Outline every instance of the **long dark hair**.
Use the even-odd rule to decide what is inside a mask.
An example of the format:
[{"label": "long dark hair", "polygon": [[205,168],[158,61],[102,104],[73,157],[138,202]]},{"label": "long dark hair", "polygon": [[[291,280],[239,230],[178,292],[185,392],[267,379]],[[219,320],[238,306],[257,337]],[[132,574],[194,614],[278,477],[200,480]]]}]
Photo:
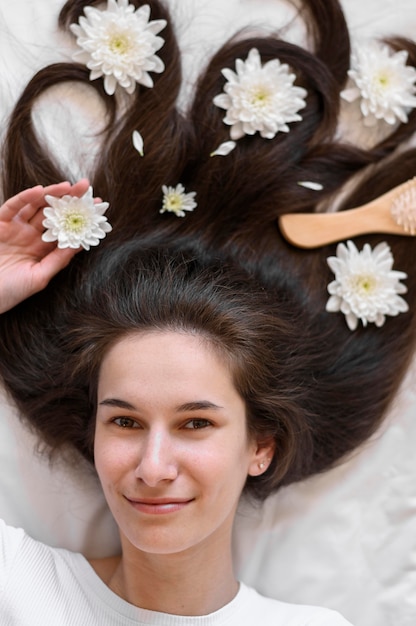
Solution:
[{"label": "long dark hair", "polygon": [[[301,307],[288,295],[274,294],[262,288],[256,278],[221,256],[204,253],[183,242],[165,244],[162,239],[137,237],[129,242],[101,249],[93,254],[75,293],[62,292],[58,306],[47,313],[48,292],[53,292],[53,286],[3,317],[1,349],[3,376],[8,387],[14,390],[19,407],[51,447],[70,444],[93,463],[93,434],[97,384],[101,362],[108,349],[119,339],[131,333],[158,330],[194,334],[209,342],[230,368],[235,387],[246,403],[248,435],[260,442],[275,438],[276,455],[266,476],[249,480],[247,487],[258,497],[264,497],[279,485],[310,474],[313,457],[312,401],[314,394],[310,379],[317,356],[318,344],[310,344]],[[22,320],[30,317],[24,335],[24,344],[17,339]],[[19,367],[8,367],[13,351]],[[293,385],[296,379],[304,381],[304,385]]]},{"label": "long dark hair", "polygon": [[[340,91],[345,85],[349,65],[350,45],[348,29],[338,0],[304,0],[301,13],[309,31],[309,50],[285,41],[281,33],[254,36],[241,32],[216,52],[197,82],[188,111],[176,107],[181,81],[180,51],[166,9],[158,1],[150,1],[152,19],[166,18],[165,44],[159,52],[167,71],[154,77],[154,89],[138,87],[126,106],[104,92],[100,80],[90,82],[85,67],[72,63],[56,64],[39,71],[26,87],[13,112],[5,141],[3,179],[4,196],[9,196],[32,184],[46,184],[67,178],[36,134],[31,117],[32,107],[42,93],[56,83],[70,80],[83,83],[96,91],[106,107],[105,127],[98,139],[101,149],[90,176],[96,193],[110,202],[108,216],[115,229],[96,251],[80,254],[51,284],[47,290],[2,317],[0,329],[1,374],[22,411],[34,424],[49,405],[57,414],[68,405],[75,416],[78,394],[80,416],[85,398],[81,389],[61,392],[54,381],[61,380],[60,367],[69,381],[68,365],[63,362],[60,338],[68,333],[68,300],[86,296],[85,284],[99,277],[93,263],[103,263],[106,251],[115,259],[115,248],[133,240],[192,249],[194,259],[215,256],[244,273],[249,290],[256,288],[276,302],[276,322],[289,324],[295,364],[284,350],[292,390],[291,402],[296,400],[304,417],[293,418],[300,451],[282,452],[290,460],[282,475],[271,469],[268,490],[326,469],[365,440],[377,429],[402,379],[414,350],[416,298],[415,246],[412,238],[374,235],[356,239],[357,246],[387,240],[395,257],[395,267],[407,273],[409,312],[388,320],[382,328],[370,327],[349,331],[341,314],[326,313],[327,285],[332,278],[325,259],[334,253],[334,245],[311,251],[296,250],[280,236],[276,218],[287,212],[312,212],[331,202],[343,185],[359,172],[361,181],[345,199],[340,210],[363,204],[414,175],[416,150],[408,149],[396,154],[395,149],[416,129],[416,111],[411,112],[408,123],[398,125],[389,136],[367,150],[340,141],[337,136]],[[221,68],[234,68],[235,58],[245,58],[252,47],[259,49],[263,62],[277,57],[296,73],[296,84],[307,89],[308,95],[301,122],[291,125],[290,133],[280,133],[271,141],[257,135],[244,137],[226,158],[210,157],[212,150],[229,137],[222,111],[211,102],[224,86]],[[198,208],[183,219],[160,213],[162,184],[174,185],[180,182],[197,193]],[[88,444],[56,433],[50,411],[47,425],[40,429],[52,446],[70,441],[88,458]],[[85,6],[99,3],[79,0],[67,1],[58,20],[62,29],[78,19]],[[386,42],[395,50],[406,49],[409,65],[416,65],[416,45],[408,39],[392,38]],[[269,366],[278,393],[281,379],[281,355],[277,349]],[[137,128],[144,135],[146,155],[140,159],[130,138]],[[304,179],[319,182],[324,188],[316,193],[297,184]],[[68,363],[75,365],[71,345],[67,343]],[[296,336],[303,340],[301,352]]]}]

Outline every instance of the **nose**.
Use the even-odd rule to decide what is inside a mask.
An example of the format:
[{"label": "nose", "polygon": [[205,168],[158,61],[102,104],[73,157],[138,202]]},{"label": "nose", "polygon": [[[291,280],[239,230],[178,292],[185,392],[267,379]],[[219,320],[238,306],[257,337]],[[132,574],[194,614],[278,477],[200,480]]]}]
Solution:
[{"label": "nose", "polygon": [[152,432],[148,432],[140,448],[140,457],[135,472],[136,477],[141,480],[149,486],[153,487],[157,486],[160,482],[174,480],[178,474],[178,470],[174,447],[173,443],[169,434],[159,430]]}]

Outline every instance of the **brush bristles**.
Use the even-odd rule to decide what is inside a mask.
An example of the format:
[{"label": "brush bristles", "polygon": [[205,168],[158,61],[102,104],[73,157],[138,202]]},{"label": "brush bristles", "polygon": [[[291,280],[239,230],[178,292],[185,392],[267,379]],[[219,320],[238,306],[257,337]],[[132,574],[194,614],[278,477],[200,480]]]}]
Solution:
[{"label": "brush bristles", "polygon": [[405,232],[415,235],[416,233],[416,178],[406,184],[407,186],[393,201],[390,209],[392,217],[396,223],[403,228]]}]

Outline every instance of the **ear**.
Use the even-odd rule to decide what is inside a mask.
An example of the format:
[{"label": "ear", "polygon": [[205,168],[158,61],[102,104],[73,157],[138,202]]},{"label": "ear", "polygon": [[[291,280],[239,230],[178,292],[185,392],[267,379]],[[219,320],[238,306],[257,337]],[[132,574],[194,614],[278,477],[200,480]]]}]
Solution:
[{"label": "ear", "polygon": [[253,476],[258,476],[266,472],[272,461],[275,451],[276,445],[274,439],[271,437],[267,439],[257,443],[254,449],[252,459],[249,466],[248,475]]}]

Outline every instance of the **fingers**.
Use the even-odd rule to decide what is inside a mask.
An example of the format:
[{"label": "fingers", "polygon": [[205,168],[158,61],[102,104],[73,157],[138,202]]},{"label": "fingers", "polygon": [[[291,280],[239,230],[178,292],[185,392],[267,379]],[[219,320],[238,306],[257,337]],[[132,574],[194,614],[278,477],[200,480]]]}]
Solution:
[{"label": "fingers", "polygon": [[29,204],[34,202],[38,202],[43,193],[43,187],[39,184],[38,186],[25,190],[14,196],[5,202],[0,208],[0,219],[3,221],[10,221],[22,210]]},{"label": "fingers", "polygon": [[62,196],[60,195],[68,194],[76,196],[80,196],[84,194],[88,189],[90,184],[88,178],[83,178],[73,184],[66,181],[61,183],[51,185],[44,187],[43,191],[43,195]]},{"label": "fingers", "polygon": [[20,220],[26,222],[30,221],[37,213],[39,208],[43,208],[46,204],[44,197],[46,195],[53,195],[58,197],[67,194],[82,196],[88,190],[89,184],[89,180],[85,178],[73,184],[67,181],[51,185],[44,187],[40,185],[27,189],[14,196],[5,202],[0,208],[0,220],[7,222],[12,220],[18,215]]},{"label": "fingers", "polygon": [[71,183],[68,181],[64,181],[59,183],[54,184],[43,187],[43,191],[42,198],[43,200],[44,195],[48,194],[53,195],[63,195],[66,193],[68,193],[71,188]]},{"label": "fingers", "polygon": [[43,211],[37,209],[47,207],[47,203],[43,196],[50,195],[56,197],[60,197],[68,194],[72,196],[82,196],[88,189],[90,184],[88,179],[84,178],[72,185],[68,182],[65,182],[49,186],[44,188],[42,199],[39,206],[35,208],[30,213],[30,207],[26,207],[19,213],[19,217],[24,220],[30,221],[31,225],[41,232],[43,231],[42,223],[44,219]]},{"label": "fingers", "polygon": [[43,221],[45,220],[45,216],[43,212],[43,210],[37,210],[37,211],[34,215],[30,220],[30,226],[31,226],[41,233],[46,229],[43,225]]},{"label": "fingers", "polygon": [[18,215],[23,219],[31,220],[32,226],[35,220],[38,228],[43,219],[43,214],[36,213],[39,208],[43,208],[48,205],[44,197],[48,195],[60,197],[68,194],[74,196],[82,196],[88,189],[90,184],[88,179],[84,178],[73,184],[67,181],[60,183],[47,186],[43,188],[43,192],[40,200],[36,207],[33,207],[32,213],[30,213],[30,207],[25,207]]},{"label": "fingers", "polygon": [[88,189],[90,185],[90,183],[88,179],[87,178],[83,178],[76,182],[72,187],[70,191],[71,195],[78,196],[82,196]]}]

